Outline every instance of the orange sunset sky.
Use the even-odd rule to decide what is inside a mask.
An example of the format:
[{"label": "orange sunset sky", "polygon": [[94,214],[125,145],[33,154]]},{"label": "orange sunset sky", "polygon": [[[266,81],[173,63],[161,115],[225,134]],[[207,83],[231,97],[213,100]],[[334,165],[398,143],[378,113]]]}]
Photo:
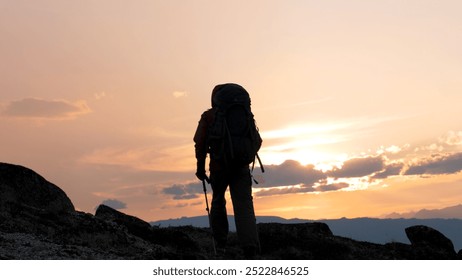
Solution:
[{"label": "orange sunset sky", "polygon": [[349,217],[378,217],[394,212],[405,212],[454,206],[462,202],[462,13],[462,1],[399,0],[255,1],[156,1],[140,0],[60,1],[0,0],[0,161],[27,166],[62,188],[79,210],[92,213],[101,202],[148,221],[206,214],[202,187],[195,177],[195,162],[192,138],[201,113],[209,107],[211,89],[218,83],[235,82],[244,86],[251,94],[254,113],[264,141],[260,155],[267,169],[263,175],[258,168],[254,174],[261,184],[253,186],[256,214],[313,219]]}]

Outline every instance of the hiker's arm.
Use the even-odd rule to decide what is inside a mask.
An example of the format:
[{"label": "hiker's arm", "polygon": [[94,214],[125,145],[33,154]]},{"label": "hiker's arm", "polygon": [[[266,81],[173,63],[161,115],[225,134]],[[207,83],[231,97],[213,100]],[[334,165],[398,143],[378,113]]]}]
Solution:
[{"label": "hiker's arm", "polygon": [[201,116],[201,118],[199,122],[193,139],[195,143],[195,155],[197,160],[199,161],[203,161],[205,162],[207,151],[207,146],[206,141],[207,135],[208,123],[207,112],[204,112]]},{"label": "hiker's arm", "polygon": [[197,170],[196,175],[199,179],[203,180],[206,178],[202,178],[206,175],[205,167],[207,152],[207,130],[209,125],[208,111],[203,113],[197,127],[196,132],[194,136],[195,148],[195,154],[197,161]]}]

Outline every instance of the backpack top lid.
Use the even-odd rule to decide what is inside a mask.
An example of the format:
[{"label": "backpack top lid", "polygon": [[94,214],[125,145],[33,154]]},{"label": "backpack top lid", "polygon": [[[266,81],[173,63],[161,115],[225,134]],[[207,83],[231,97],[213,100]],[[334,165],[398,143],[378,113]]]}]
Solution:
[{"label": "backpack top lid", "polygon": [[234,104],[237,103],[246,105],[250,107],[250,97],[248,92],[241,86],[237,84],[233,83],[228,83],[224,84],[216,85],[212,92],[212,107],[215,108],[224,105]]}]

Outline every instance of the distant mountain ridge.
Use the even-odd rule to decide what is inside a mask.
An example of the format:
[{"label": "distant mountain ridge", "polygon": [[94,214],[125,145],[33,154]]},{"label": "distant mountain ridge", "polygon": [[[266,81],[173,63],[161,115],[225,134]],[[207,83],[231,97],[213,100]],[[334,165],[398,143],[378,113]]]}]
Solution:
[{"label": "distant mountain ridge", "polygon": [[431,209],[433,210],[423,209],[416,212],[397,213],[393,213],[383,216],[383,218],[392,219],[404,218],[407,219],[413,218],[420,219],[436,219],[440,218],[447,219],[462,219],[462,204],[457,205],[440,209]]},{"label": "distant mountain ridge", "polygon": [[[462,249],[462,219],[405,219],[401,218],[397,219],[387,219],[367,218],[322,220],[286,219],[275,216],[257,216],[257,223],[274,223],[289,224],[319,222],[327,224],[331,230],[335,235],[354,239],[360,241],[364,241],[381,244],[392,242],[410,243],[403,229],[411,226],[420,225],[428,226],[438,230],[452,240],[454,246],[457,250]],[[162,227],[192,226],[205,228],[209,226],[207,216],[198,216],[196,217],[187,217],[151,222],[151,225]],[[231,231],[235,231],[234,217],[229,215],[228,219]]]}]

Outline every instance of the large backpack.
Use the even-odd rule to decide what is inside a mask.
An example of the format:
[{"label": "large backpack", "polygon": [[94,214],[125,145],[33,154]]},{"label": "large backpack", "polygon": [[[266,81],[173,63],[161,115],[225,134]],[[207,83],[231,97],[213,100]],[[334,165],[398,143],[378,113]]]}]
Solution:
[{"label": "large backpack", "polygon": [[250,97],[247,91],[240,85],[230,83],[217,86],[212,96],[212,102],[214,109],[214,120],[209,128],[208,139],[208,143],[211,159],[219,161],[228,166],[237,166],[254,164],[256,158],[259,160],[260,166],[264,172],[263,166],[257,153],[263,143],[255,123],[254,116],[251,111],[251,106]]}]

